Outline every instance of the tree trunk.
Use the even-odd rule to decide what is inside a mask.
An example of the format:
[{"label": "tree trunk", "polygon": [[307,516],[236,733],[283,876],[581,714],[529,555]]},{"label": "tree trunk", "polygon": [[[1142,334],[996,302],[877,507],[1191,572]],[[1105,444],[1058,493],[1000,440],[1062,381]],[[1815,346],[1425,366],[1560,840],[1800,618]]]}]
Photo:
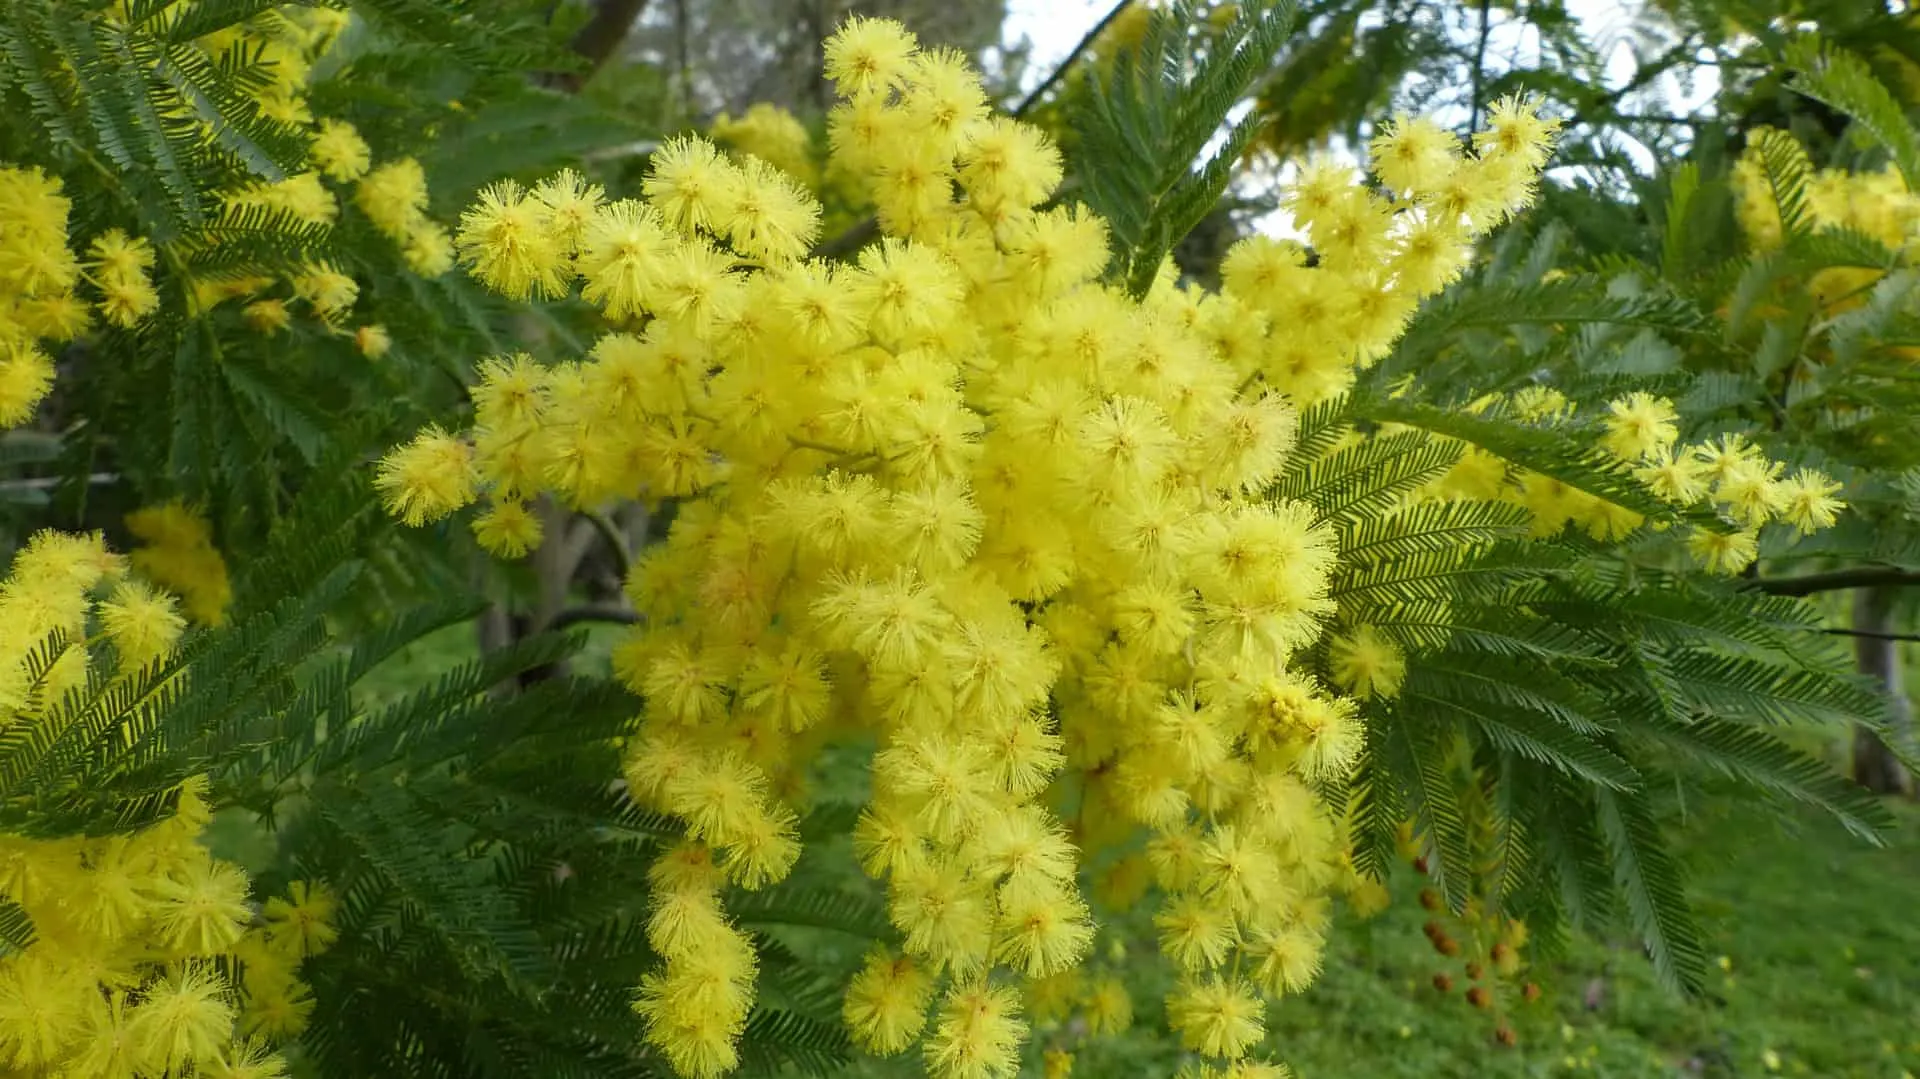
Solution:
[{"label": "tree trunk", "polygon": [[[1885,585],[1860,589],[1855,595],[1853,625],[1863,635],[1854,638],[1858,671],[1878,681],[1888,698],[1888,726],[1890,735],[1901,745],[1911,745],[1913,729],[1912,705],[1905,693],[1898,641],[1886,637],[1891,633],[1894,602],[1899,590]],[[1891,749],[1878,733],[1864,726],[1856,728],[1853,745],[1853,775],[1858,784],[1883,795],[1905,791],[1910,778]]]},{"label": "tree trunk", "polygon": [[594,14],[571,41],[572,50],[584,59],[587,65],[584,71],[552,74],[547,84],[568,92],[578,92],[591,77],[618,52],[632,27],[646,7],[647,0],[599,0],[594,6]]}]

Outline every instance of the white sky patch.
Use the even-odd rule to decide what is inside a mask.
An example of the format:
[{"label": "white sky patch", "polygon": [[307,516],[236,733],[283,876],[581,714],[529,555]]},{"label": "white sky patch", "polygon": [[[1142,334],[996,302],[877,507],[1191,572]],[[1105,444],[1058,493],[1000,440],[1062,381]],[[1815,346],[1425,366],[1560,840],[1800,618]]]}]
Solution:
[{"label": "white sky patch", "polygon": [[1011,43],[1017,43],[1024,37],[1033,43],[1032,68],[1028,73],[1027,84],[1033,85],[1063,59],[1086,33],[1111,7],[1111,0],[1009,0],[1002,38]]},{"label": "white sky patch", "polygon": [[[1033,50],[1023,85],[1034,86],[1070,53],[1074,46],[1111,9],[1113,0],[1009,0],[1003,33],[1006,42],[1030,41]],[[1639,68],[1631,26],[1640,5],[1623,0],[1568,0],[1568,9],[1605,60],[1605,82],[1615,89],[1630,81]],[[1678,114],[1685,114],[1711,99],[1719,87],[1718,71],[1711,67],[1695,67],[1691,84],[1684,84],[1670,72],[1653,84]],[[1508,58],[1523,66],[1537,64],[1540,56],[1537,32],[1509,18],[1493,26],[1488,43],[1489,57]],[[1656,164],[1648,147],[1622,136],[1620,144],[1641,171],[1652,172]],[[1259,231],[1281,235],[1297,235],[1284,211],[1261,219]],[[1262,186],[1289,179],[1290,168],[1278,176],[1268,175],[1254,178]],[[1660,48],[1641,45],[1644,52],[1657,53]]]}]

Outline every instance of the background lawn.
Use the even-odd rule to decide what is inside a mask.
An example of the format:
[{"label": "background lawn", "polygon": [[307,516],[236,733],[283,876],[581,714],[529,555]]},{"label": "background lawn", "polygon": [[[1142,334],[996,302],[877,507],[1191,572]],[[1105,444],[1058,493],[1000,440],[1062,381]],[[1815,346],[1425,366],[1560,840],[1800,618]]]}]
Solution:
[{"label": "background lawn", "polygon": [[[1428,916],[1416,900],[1423,879],[1404,866],[1393,881],[1394,903],[1385,913],[1364,922],[1342,912],[1331,935],[1324,973],[1311,991],[1283,1002],[1269,1013],[1269,1049],[1305,1079],[1365,1079],[1570,1076],[1628,1077],[1805,1075],[1829,1079],[1909,1079],[1920,1074],[1920,806],[1893,804],[1899,825],[1876,850],[1812,813],[1784,819],[1730,802],[1691,803],[1679,850],[1696,872],[1691,883],[1715,964],[1706,997],[1688,1002],[1662,987],[1630,938],[1576,938],[1561,958],[1534,966],[1499,993],[1497,1008],[1518,1036],[1511,1049],[1495,1042],[1496,1016],[1468,1005],[1459,962],[1440,960],[1420,931]],[[1076,1053],[1073,1076],[1162,1079],[1192,1059],[1163,1027],[1158,1000],[1169,984],[1152,936],[1151,910],[1142,910],[1104,934],[1094,966],[1119,972],[1135,995],[1136,1025],[1126,1035]],[[457,625],[401,654],[365,686],[371,705],[392,698],[475,655],[471,627]],[[854,869],[844,834],[814,842],[798,874],[815,886],[874,894]],[[866,942],[828,930],[791,929],[778,932],[788,946],[851,972]],[[219,846],[246,862],[264,858],[266,839],[250,822],[230,815],[217,828]],[[821,787],[851,798],[864,788],[864,761],[843,752],[821,762]],[[616,627],[594,627],[579,672],[605,674]],[[918,1075],[917,1060],[865,1061],[846,1072],[849,1078]],[[1073,1026],[1042,1024],[1026,1074],[1040,1074],[1039,1050],[1077,1041]],[[1545,990],[1538,1002],[1523,1002],[1517,984],[1531,978]],[[1433,975],[1444,968],[1454,973],[1451,994],[1433,988]]]}]

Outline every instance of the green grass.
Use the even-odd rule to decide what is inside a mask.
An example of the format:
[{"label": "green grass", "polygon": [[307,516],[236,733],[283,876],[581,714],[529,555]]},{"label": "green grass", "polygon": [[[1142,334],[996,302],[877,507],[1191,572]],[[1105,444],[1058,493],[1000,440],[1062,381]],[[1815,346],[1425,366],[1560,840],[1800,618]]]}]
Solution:
[{"label": "green grass", "polygon": [[[1716,968],[1704,999],[1685,1001],[1656,983],[1650,966],[1627,940],[1578,939],[1561,960],[1526,971],[1546,992],[1528,1005],[1511,985],[1498,996],[1497,1018],[1464,1002],[1465,974],[1433,952],[1419,928],[1428,916],[1414,899],[1421,882],[1410,870],[1394,881],[1395,904],[1377,919],[1338,922],[1319,984],[1271,1009],[1268,1051],[1306,1079],[1596,1076],[1618,1078],[1811,1076],[1820,1079],[1909,1079],[1920,1074],[1920,807],[1895,805],[1899,824],[1882,850],[1869,847],[1813,817],[1782,824],[1749,811],[1711,803],[1697,807],[1682,846]],[[1168,983],[1149,932],[1148,911],[1102,936],[1125,941],[1125,955],[1101,954],[1095,965],[1120,972],[1134,989],[1137,1025],[1121,1039],[1076,1048],[1075,1077],[1162,1079],[1190,1060],[1161,1024],[1159,998]],[[472,627],[455,626],[410,648],[361,685],[363,704],[383,704],[473,655]],[[815,886],[864,888],[842,839],[818,844],[802,865]],[[788,941],[832,966],[852,970],[866,944],[840,933],[805,930]],[[230,814],[215,824],[220,847],[252,864],[269,854],[254,822]],[[578,670],[603,675],[615,629],[594,626]],[[920,1074],[913,1060],[861,1061],[844,1071],[844,1079]],[[819,778],[850,794],[862,780],[851,760],[835,760]],[[1075,1043],[1072,1026],[1038,1030],[1029,1074],[1036,1075],[1039,1048]],[[1516,1047],[1499,1046],[1492,1035],[1501,1018],[1519,1035]],[[1432,987],[1432,975],[1446,966],[1457,983],[1448,995]]]},{"label": "green grass", "polygon": [[[1498,1008],[1519,1036],[1512,1049],[1494,1042],[1495,1016],[1467,1005],[1460,966],[1435,955],[1419,928],[1428,915],[1414,901],[1419,879],[1409,871],[1395,883],[1395,906],[1371,922],[1340,921],[1322,979],[1310,992],[1279,1004],[1269,1016],[1269,1049],[1305,1079],[1359,1079],[1571,1076],[1632,1077],[1805,1075],[1831,1079],[1900,1079],[1920,1069],[1920,811],[1900,806],[1901,828],[1877,851],[1818,821],[1800,821],[1788,830],[1749,812],[1722,810],[1697,818],[1684,847],[1695,869],[1694,890],[1716,964],[1705,998],[1686,1001],[1656,983],[1649,964],[1625,941],[1577,939],[1562,960],[1526,971],[1546,992],[1528,1005],[1511,989],[1498,996]],[[1135,965],[1140,1025],[1121,1042],[1080,1053],[1075,1076],[1171,1075],[1181,1057],[1158,1023],[1156,1003],[1143,997],[1157,982],[1147,971],[1158,962]],[[1434,972],[1450,969],[1456,985],[1445,995],[1431,985]]]}]

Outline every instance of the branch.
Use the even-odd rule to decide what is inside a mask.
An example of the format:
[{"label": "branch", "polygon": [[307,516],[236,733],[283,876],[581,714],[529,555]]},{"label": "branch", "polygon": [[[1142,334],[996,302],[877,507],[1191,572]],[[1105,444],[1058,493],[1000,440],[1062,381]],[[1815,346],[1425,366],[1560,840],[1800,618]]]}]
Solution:
[{"label": "branch", "polygon": [[[37,477],[0,481],[0,491],[51,490],[65,481],[65,477]],[[89,474],[86,482],[91,485],[109,485],[119,481],[118,473],[97,472]]]},{"label": "branch", "polygon": [[1041,101],[1045,94],[1061,81],[1067,73],[1110,25],[1123,14],[1133,0],[1119,0],[1079,41],[1067,55],[1038,86],[1029,93],[1010,114],[1016,119],[1022,118]]},{"label": "branch", "polygon": [[1743,587],[1772,595],[1800,597],[1831,591],[1880,586],[1920,585],[1920,570],[1885,566],[1881,567],[1863,567],[1784,578],[1756,578],[1743,583]]},{"label": "branch", "polygon": [[575,624],[593,622],[631,625],[640,623],[640,614],[628,609],[612,605],[592,605],[565,609],[556,616],[547,628],[551,631],[558,631]]},{"label": "branch", "polygon": [[1491,25],[1491,0],[1480,0],[1478,11],[1479,23],[1479,36],[1473,60],[1471,88],[1471,105],[1469,119],[1469,134],[1477,132],[1483,103],[1483,86],[1485,70],[1485,55],[1489,40]]},{"label": "branch", "polygon": [[593,510],[579,510],[580,516],[589,523],[604,541],[610,553],[617,563],[620,579],[624,582],[630,574],[631,566],[631,553],[626,538],[615,524],[605,516]]},{"label": "branch", "polygon": [[1828,627],[1821,630],[1825,634],[1885,641],[1908,642],[1920,642],[1920,634],[1882,632],[1835,627]]},{"label": "branch", "polygon": [[1590,101],[1584,107],[1576,109],[1574,115],[1567,120],[1567,128],[1586,123],[1599,123],[1605,115],[1614,115],[1614,108],[1636,91],[1648,85],[1682,62],[1691,62],[1695,48],[1692,35],[1689,35],[1657,58],[1639,68],[1633,77],[1621,86]]},{"label": "branch", "polygon": [[648,0],[598,0],[592,19],[576,33],[570,44],[571,50],[587,61],[585,70],[558,73],[550,77],[551,85],[569,92],[577,92],[618,50],[645,7]]}]

